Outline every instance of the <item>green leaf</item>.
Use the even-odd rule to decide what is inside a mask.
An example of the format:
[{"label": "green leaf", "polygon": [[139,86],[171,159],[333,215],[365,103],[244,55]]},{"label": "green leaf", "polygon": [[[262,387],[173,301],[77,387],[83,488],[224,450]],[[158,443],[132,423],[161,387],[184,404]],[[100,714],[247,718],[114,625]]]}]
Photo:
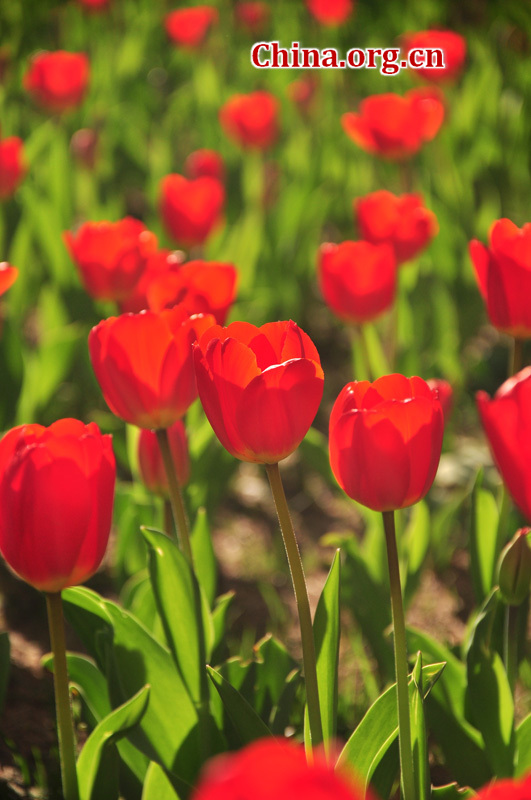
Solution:
[{"label": "green leaf", "polygon": [[297,666],[297,662],[293,658],[282,643],[271,634],[267,634],[254,648],[255,662],[254,676],[255,675],[252,706],[268,725],[273,710],[278,703],[285,686],[287,678]]},{"label": "green leaf", "polygon": [[447,666],[426,700],[425,709],[429,730],[441,748],[448,766],[460,783],[478,787],[488,782],[492,776],[485,754],[483,741],[480,733],[465,719],[465,706],[467,683],[466,666],[446,647],[433,639],[427,634],[412,628],[407,628],[408,651],[421,650],[424,658],[430,661],[445,661]]},{"label": "green leaf", "polygon": [[118,797],[118,759],[114,744],[117,740],[125,736],[137,725],[147,709],[150,687],[146,685],[128,701],[113,711],[98,724],[87,740],[81,752],[76,764],[80,793],[80,800],[113,800]]},{"label": "green leaf", "polygon": [[[342,601],[350,610],[360,627],[384,676],[392,676],[394,672],[394,662],[392,649],[388,637],[385,633],[391,623],[391,614],[388,591],[374,579],[357,542],[351,537],[343,550],[345,557],[342,567],[342,583],[341,587]],[[366,601],[370,597],[370,604]]]},{"label": "green leaf", "polygon": [[174,787],[171,780],[162,767],[155,762],[151,762],[147,771],[142,794],[141,800],[182,800]]},{"label": "green leaf", "polygon": [[[340,630],[340,574],[341,570],[340,551],[337,549],[329,573],[318,603],[313,624],[317,666],[317,676],[319,695],[319,701],[323,732],[323,741],[327,757],[330,752],[330,747],[336,734],[338,693],[338,673]],[[305,742],[310,742],[309,720],[306,707],[305,720]]]},{"label": "green leaf", "polygon": [[435,787],[432,788],[432,800],[472,800],[476,795],[475,791],[467,787],[461,788],[455,782],[447,785]]},{"label": "green leaf", "polygon": [[[106,679],[103,674],[94,662],[85,656],[74,653],[67,653],[67,667],[70,685],[80,695],[86,719],[91,730],[95,728],[98,723],[112,711]],[[149,762],[145,755],[126,739],[122,739],[116,743],[121,759],[141,784],[143,781],[147,766]],[[42,659],[43,666],[53,672],[53,654],[47,654]]]},{"label": "green leaf", "polygon": [[520,722],[516,730],[516,760],[515,777],[519,777],[531,769],[531,713]]},{"label": "green leaf", "polygon": [[194,563],[197,577],[208,601],[211,608],[214,604],[216,595],[217,581],[217,563],[213,548],[211,532],[209,522],[205,508],[200,508],[197,513],[191,534],[191,545],[194,559]]},{"label": "green leaf", "polygon": [[[396,684],[392,684],[371,706],[345,745],[338,759],[338,767],[343,765],[351,767],[358,776],[366,791],[373,775],[389,749],[398,736]],[[444,668],[445,664],[433,664],[422,667],[423,692],[426,697],[441,674]],[[410,701],[415,689],[412,678],[409,684]],[[397,761],[395,772],[399,769]],[[396,753],[398,758],[398,749]]]},{"label": "green leaf", "polygon": [[216,600],[216,604],[212,612],[212,619],[214,631],[214,637],[212,647],[212,657],[216,660],[217,652],[225,643],[226,629],[227,613],[231,605],[235,595],[234,591],[231,591],[219,596]]},{"label": "green leaf", "polygon": [[424,699],[422,669],[422,655],[419,650],[412,674],[413,691],[410,699],[411,745],[413,757],[414,775],[416,786],[416,795],[419,800],[429,800],[431,786],[426,729],[424,711]]},{"label": "green leaf", "polygon": [[192,698],[200,704],[202,696],[202,687],[207,685],[204,668],[209,657],[213,636],[213,628],[209,608],[195,576],[187,560],[172,540],[164,533],[148,528],[142,527],[142,532],[149,549],[149,569],[158,611],[162,621],[168,643],[176,664]]},{"label": "green leaf", "polygon": [[0,635],[0,714],[2,710],[5,698],[9,678],[10,662],[10,644],[8,632],[2,632]]},{"label": "green leaf", "polygon": [[482,470],[479,471],[472,494],[472,509],[470,531],[470,567],[475,595],[478,603],[482,602],[492,589],[495,581],[495,572],[498,556],[498,526],[499,514],[496,500],[491,493],[482,488]]},{"label": "green leaf", "polygon": [[112,702],[118,704],[134,694],[148,682],[151,687],[148,707],[139,725],[130,735],[132,743],[151,759],[187,780],[193,780],[199,767],[199,750],[197,742],[197,713],[169,651],[153,638],[149,632],[128,612],[86,588],[76,587],[63,591],[65,613],[102,670],[106,672],[109,682]]},{"label": "green leaf", "polygon": [[270,730],[257,713],[248,702],[229,682],[224,679],[220,673],[211,667],[207,667],[207,672],[219,694],[237,735],[242,746],[252,741],[272,735]]},{"label": "green leaf", "polygon": [[[80,696],[87,714],[87,721],[93,729],[111,710],[105,677],[92,660],[85,656],[73,653],[66,653],[69,683],[77,692]],[[53,654],[45,654],[41,661],[43,667],[53,672]]]},{"label": "green leaf", "polygon": [[468,665],[468,690],[470,701],[470,713],[474,724],[481,732],[493,771],[499,778],[513,776],[515,757],[514,706],[512,694],[502,660],[497,652],[488,653],[481,649],[473,649],[469,652]]},{"label": "green leaf", "polygon": [[430,543],[430,518],[428,506],[424,501],[420,501],[412,508],[409,522],[400,543],[400,552],[408,555],[405,560],[406,570],[405,569],[404,601],[406,608],[418,586],[423,566]]}]

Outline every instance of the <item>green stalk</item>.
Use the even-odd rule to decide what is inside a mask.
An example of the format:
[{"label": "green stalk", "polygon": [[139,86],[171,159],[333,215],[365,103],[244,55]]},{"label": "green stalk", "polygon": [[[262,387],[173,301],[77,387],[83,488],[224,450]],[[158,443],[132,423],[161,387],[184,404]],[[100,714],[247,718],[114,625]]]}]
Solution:
[{"label": "green stalk", "polygon": [[315,646],[309,601],[303,567],[283,486],[278,463],[265,465],[275,503],[292,579],[298,611],[299,621],[303,654],[303,663],[309,723],[312,746],[316,746],[322,743],[323,737],[317,677]]},{"label": "green stalk", "polygon": [[63,612],[61,594],[57,593],[46,593],[46,598],[51,645],[54,661],[54,683],[60,758],[64,800],[79,800],[79,796],[76,766],[76,748],[70,700],[67,667]]},{"label": "green stalk", "polygon": [[509,377],[511,377],[521,370],[523,365],[523,347],[524,343],[522,339],[514,338],[513,340],[513,344],[510,355],[509,366]]},{"label": "green stalk", "polygon": [[518,673],[518,616],[519,606],[509,605],[505,606],[504,627],[504,660],[508,681],[513,697]]},{"label": "green stalk", "polygon": [[367,380],[371,381],[373,379],[370,364],[367,342],[364,333],[364,325],[353,325],[351,328],[351,344],[352,364],[353,380]]},{"label": "green stalk", "polygon": [[394,649],[399,735],[399,747],[401,774],[402,793],[404,800],[416,800],[411,740],[408,681],[408,669],[405,622],[402,597],[398,555],[396,541],[394,511],[384,511],[383,516],[389,572],[394,638]]},{"label": "green stalk", "polygon": [[178,481],[170,447],[168,435],[166,429],[157,429],[156,434],[168,480],[170,500],[177,536],[179,546],[191,565],[193,566],[193,557],[183,500]]}]

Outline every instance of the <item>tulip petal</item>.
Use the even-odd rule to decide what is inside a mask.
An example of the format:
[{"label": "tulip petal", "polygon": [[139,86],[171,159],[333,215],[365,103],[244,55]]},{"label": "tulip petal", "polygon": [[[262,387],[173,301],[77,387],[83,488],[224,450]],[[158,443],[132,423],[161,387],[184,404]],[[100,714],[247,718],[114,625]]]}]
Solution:
[{"label": "tulip petal", "polygon": [[306,434],[316,415],[322,396],[324,379],[321,368],[315,362],[304,359],[296,359],[284,364],[270,367],[251,381],[241,397],[237,413],[242,439],[255,456],[253,460],[275,463],[288,455],[298,446]]}]

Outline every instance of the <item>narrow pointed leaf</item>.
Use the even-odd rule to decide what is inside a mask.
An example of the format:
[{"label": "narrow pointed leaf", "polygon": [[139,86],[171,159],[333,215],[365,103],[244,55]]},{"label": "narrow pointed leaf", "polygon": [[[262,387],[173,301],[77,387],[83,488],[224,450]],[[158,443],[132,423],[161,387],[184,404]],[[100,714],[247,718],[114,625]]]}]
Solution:
[{"label": "narrow pointed leaf", "polygon": [[[367,788],[372,777],[387,752],[398,736],[397,706],[396,695],[396,684],[392,684],[371,706],[347,742],[339,757],[338,766],[348,765],[355,771],[365,788]],[[444,664],[432,664],[422,668],[423,685],[424,697],[428,694],[444,669]],[[411,699],[414,689],[413,682],[410,678],[409,689]]]},{"label": "narrow pointed leaf", "polygon": [[114,743],[119,739],[125,736],[132,728],[136,726],[146,711],[149,697],[149,686],[145,686],[128,701],[105,717],[96,727],[87,740],[78,759],[76,767],[78,776],[80,795],[80,800],[113,800],[118,797],[118,758]]},{"label": "narrow pointed leaf", "polygon": [[211,667],[207,667],[207,671],[222,700],[223,704],[228,716],[232,723],[242,746],[252,741],[272,735],[268,727],[244,697],[222,677],[220,673]]},{"label": "narrow pointed leaf", "polygon": [[213,607],[216,595],[217,581],[217,564],[213,548],[210,526],[205,508],[200,508],[197,513],[195,521],[191,533],[191,544],[197,577],[201,585],[210,606]]},{"label": "narrow pointed leaf", "polygon": [[158,612],[163,624],[169,646],[179,670],[191,696],[197,703],[201,702],[201,688],[204,672],[204,667],[209,657],[213,634],[213,629],[210,612],[206,601],[189,563],[173,541],[164,533],[147,528],[141,529],[149,549],[149,570]]}]

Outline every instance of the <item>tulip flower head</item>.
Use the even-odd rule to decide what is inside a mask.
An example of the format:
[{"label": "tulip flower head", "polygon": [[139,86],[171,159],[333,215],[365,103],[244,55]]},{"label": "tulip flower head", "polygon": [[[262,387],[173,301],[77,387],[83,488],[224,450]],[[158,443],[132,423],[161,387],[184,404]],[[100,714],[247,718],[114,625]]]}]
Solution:
[{"label": "tulip flower head", "polygon": [[459,78],[463,69],[466,57],[466,40],[456,32],[447,30],[428,30],[405,34],[402,38],[404,47],[408,54],[414,49],[426,49],[435,48],[443,51],[444,67],[433,68],[428,66],[416,67],[411,66],[415,74],[423,79],[432,83],[451,83]]},{"label": "tulip flower head", "polygon": [[24,157],[23,147],[23,143],[21,139],[17,137],[8,137],[0,141],[0,200],[10,197],[16,190],[26,174],[27,168]]},{"label": "tulip flower head", "polygon": [[336,771],[317,753],[309,764],[303,747],[284,740],[270,738],[254,742],[238,752],[216,757],[207,766],[191,800],[275,800],[365,800],[374,800],[371,792],[364,793],[349,775]]},{"label": "tulip flower head", "polygon": [[222,222],[225,199],[225,191],[222,183],[213,177],[203,176],[191,181],[178,174],[170,174],[163,178],[160,185],[160,211],[165,226],[169,234],[178,244],[187,247],[204,243],[209,236]]},{"label": "tulip flower head", "polygon": [[322,397],[324,378],[318,353],[311,339],[293,321],[268,323],[259,328],[244,322],[234,322],[226,328],[214,326],[200,338],[194,352],[198,391],[204,410],[219,440],[230,453],[241,460],[269,464],[276,463],[286,457],[296,449],[306,434],[316,414]]},{"label": "tulip flower head", "polygon": [[[169,492],[168,479],[161,454],[160,447],[155,431],[142,428],[138,442],[138,461],[140,474],[142,481],[151,492],[168,498]],[[179,486],[183,486],[189,481],[190,467],[187,437],[185,427],[182,420],[178,420],[167,429],[170,449]]]},{"label": "tulip flower head", "polygon": [[98,569],[106,549],[111,525],[115,477],[115,463],[110,436],[101,434],[95,423],[84,424],[75,419],[62,419],[47,428],[37,424],[23,425],[10,430],[0,442],[0,552],[12,570],[33,587],[46,592],[58,592],[69,586],[84,582]]},{"label": "tulip flower head", "polygon": [[181,304],[173,308],[159,312],[143,311],[138,314],[125,314],[103,320],[89,333],[89,352],[94,371],[107,404],[113,413],[127,422],[143,428],[154,429],[167,428],[182,417],[197,395],[192,348],[198,337],[216,322],[211,315],[197,314],[192,316]]},{"label": "tulip flower head", "polygon": [[318,256],[318,276],[320,289],[326,303],[339,318],[349,323],[360,324],[373,320],[391,307],[396,294],[397,276],[396,262],[393,250],[389,244],[373,244],[363,241],[348,241],[340,244],[325,243],[320,248]]},{"label": "tulip flower head", "polygon": [[309,114],[312,110],[315,103],[315,97],[319,84],[317,78],[313,75],[309,75],[296,79],[286,86],[286,91],[291,102],[295,104],[303,115]]},{"label": "tulip flower head", "polygon": [[353,0],[306,0],[307,7],[312,16],[322,25],[329,27],[334,27],[343,24],[350,16],[354,9],[354,4]]},{"label": "tulip flower head", "polygon": [[63,234],[64,241],[74,262],[79,270],[80,276],[86,290],[93,298],[111,300],[118,302],[124,301],[133,291],[146,266],[147,259],[157,250],[157,238],[138,220],[127,217],[117,222],[104,221],[84,223],[74,235],[68,231]]},{"label": "tulip flower head", "polygon": [[175,45],[188,49],[193,50],[203,44],[211,27],[218,22],[218,13],[216,8],[206,5],[200,5],[193,7],[180,9],[170,12],[165,19],[165,26],[168,36]]},{"label": "tulip flower head", "polygon": [[64,51],[38,53],[31,61],[28,69],[23,78],[23,86],[41,107],[51,112],[59,113],[79,106],[83,100],[88,86],[90,69],[87,55],[80,53],[72,53]]},{"label": "tulip flower head", "polygon": [[239,27],[254,35],[260,34],[268,25],[271,13],[271,9],[269,5],[261,0],[239,0],[234,9],[235,20]]},{"label": "tulip flower head", "polygon": [[85,11],[92,13],[98,13],[106,10],[109,8],[111,0],[77,0],[78,4],[83,7]]},{"label": "tulip flower head", "polygon": [[350,112],[343,114],[341,121],[346,134],[360,147],[369,153],[391,160],[400,160],[409,158],[420,150],[423,144],[432,140],[437,133],[443,121],[445,111],[440,93],[434,89],[420,88],[408,91],[404,96],[391,93],[370,96],[361,102],[358,113]]},{"label": "tulip flower head", "polygon": [[453,390],[451,384],[446,380],[438,378],[433,378],[426,381],[431,390],[436,390],[442,407],[445,424],[447,423],[451,415],[453,407]]},{"label": "tulip flower head", "polygon": [[0,296],[4,294],[14,283],[18,276],[18,269],[7,262],[0,262]]},{"label": "tulip flower head", "polygon": [[208,313],[214,316],[217,323],[223,325],[236,295],[237,273],[233,264],[195,260],[159,272],[152,280],[146,291],[149,309],[157,311],[182,303],[193,313]]},{"label": "tulip flower head", "polygon": [[351,498],[376,511],[392,511],[412,505],[424,497],[431,486],[437,470],[441,451],[444,426],[442,407],[436,391],[432,391],[424,380],[418,377],[407,378],[397,373],[379,378],[373,383],[363,381],[348,383],[338,396],[331,413],[329,435],[330,459],[332,470],[340,486]]},{"label": "tulip flower head", "polygon": [[476,800],[530,800],[531,796],[531,773],[527,773],[524,777],[516,779],[505,779],[493,782],[480,789],[475,796]]},{"label": "tulip flower head", "polygon": [[187,177],[194,180],[200,177],[208,176],[216,179],[223,183],[225,179],[225,165],[222,157],[217,151],[208,149],[200,149],[191,153],[187,158],[185,164],[185,170]]},{"label": "tulip flower head", "polygon": [[438,224],[435,215],[423,205],[422,197],[418,194],[395,195],[385,190],[380,190],[355,200],[353,205],[363,239],[374,244],[388,243],[393,247],[397,264],[406,262],[414,258],[424,250],[438,232]]},{"label": "tulip flower head", "polygon": [[219,115],[221,125],[227,136],[237,144],[246,149],[265,150],[272,146],[277,139],[279,130],[278,123],[279,104],[276,98],[270,93],[266,91],[257,91],[246,95],[240,94],[232,96],[221,109]]},{"label": "tulip flower head", "polygon": [[481,420],[494,461],[512,498],[526,519],[531,522],[531,473],[529,467],[531,456],[531,367],[527,367],[509,379],[498,390],[491,399],[485,391],[477,392],[476,399]]},{"label": "tulip flower head", "polygon": [[492,224],[489,234],[489,247],[474,239],[470,244],[469,249],[479,289],[486,304],[488,316],[494,327],[516,338],[531,338],[531,305],[528,301],[531,291],[531,223],[525,224],[521,229],[508,219],[500,219]]}]

